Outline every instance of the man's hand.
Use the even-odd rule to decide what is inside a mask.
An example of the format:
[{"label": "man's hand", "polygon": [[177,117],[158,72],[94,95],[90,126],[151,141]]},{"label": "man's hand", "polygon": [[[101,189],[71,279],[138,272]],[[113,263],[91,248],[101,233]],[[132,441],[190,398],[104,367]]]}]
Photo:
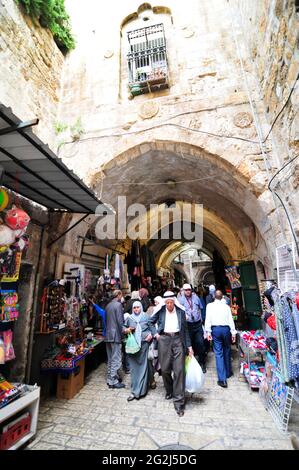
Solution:
[{"label": "man's hand", "polygon": [[194,352],[192,347],[190,347],[188,348],[189,354],[190,357],[194,356]]},{"label": "man's hand", "polygon": [[208,341],[212,341],[212,336],[209,332],[207,336]]},{"label": "man's hand", "polygon": [[235,343],[236,341],[236,335],[232,335],[232,343]]},{"label": "man's hand", "polygon": [[161,336],[157,333],[155,336],[155,338],[158,342],[160,338],[160,337]]},{"label": "man's hand", "polygon": [[124,334],[128,334],[135,330],[135,328],[129,327],[127,328],[126,328],[124,332],[126,333]]},{"label": "man's hand", "polygon": [[145,339],[145,341],[150,342],[152,340],[152,336],[150,333]]}]

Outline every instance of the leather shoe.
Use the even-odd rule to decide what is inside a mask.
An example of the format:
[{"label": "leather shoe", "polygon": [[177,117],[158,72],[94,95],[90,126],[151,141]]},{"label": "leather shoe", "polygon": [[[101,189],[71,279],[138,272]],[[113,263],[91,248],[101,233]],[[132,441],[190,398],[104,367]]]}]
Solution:
[{"label": "leather shoe", "polygon": [[173,395],[170,393],[171,394],[166,394],[165,397],[166,400],[168,400],[172,399]]},{"label": "leather shoe", "polygon": [[201,367],[204,374],[205,373],[207,372],[206,365],[202,365]]},{"label": "leather shoe", "polygon": [[125,384],[119,382],[116,384],[108,387],[114,389],[118,389],[125,388]]},{"label": "leather shoe", "polygon": [[225,388],[227,388],[227,383],[223,381],[217,381],[217,384],[222,387]]},{"label": "leather shoe", "polygon": [[133,395],[130,395],[127,399],[128,403],[129,402],[133,400],[137,398]]},{"label": "leather shoe", "polygon": [[233,372],[226,378],[230,378],[234,375]]},{"label": "leather shoe", "polygon": [[182,409],[178,410],[176,410],[179,417],[185,416],[184,415],[184,410]]}]

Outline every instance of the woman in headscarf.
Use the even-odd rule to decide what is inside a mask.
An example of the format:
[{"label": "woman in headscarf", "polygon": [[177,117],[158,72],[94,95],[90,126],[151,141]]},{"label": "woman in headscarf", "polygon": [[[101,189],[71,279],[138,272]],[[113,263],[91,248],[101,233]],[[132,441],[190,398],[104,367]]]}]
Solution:
[{"label": "woman in headscarf", "polygon": [[127,313],[132,314],[132,309],[133,303],[137,300],[141,300],[139,293],[139,291],[132,291],[131,298],[125,303],[124,308],[124,312]]},{"label": "woman in headscarf", "polygon": [[150,306],[149,293],[147,289],[146,288],[142,288],[139,290],[139,294],[143,308],[143,311],[146,312]]},{"label": "woman in headscarf", "polygon": [[140,346],[140,350],[136,354],[128,354],[131,374],[131,393],[127,400],[130,401],[144,397],[148,391],[149,385],[152,381],[152,377],[151,370],[148,358],[148,354],[149,344],[152,340],[155,333],[155,328],[150,323],[150,319],[148,315],[144,313],[142,305],[140,301],[135,301],[133,305],[133,313],[127,318],[125,323],[126,327],[125,334],[132,332],[138,345]]}]

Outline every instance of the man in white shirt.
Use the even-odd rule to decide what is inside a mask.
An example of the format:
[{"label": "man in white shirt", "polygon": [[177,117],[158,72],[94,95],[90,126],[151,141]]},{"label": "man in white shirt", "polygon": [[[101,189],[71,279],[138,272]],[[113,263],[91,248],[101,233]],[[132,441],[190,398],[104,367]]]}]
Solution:
[{"label": "man in white shirt", "polygon": [[222,301],[223,295],[221,291],[217,289],[215,296],[215,301],[207,305],[206,311],[205,330],[208,336],[209,341],[213,340],[213,345],[216,361],[216,365],[218,377],[218,385],[224,388],[227,388],[227,378],[232,377],[231,358],[231,341],[234,343],[236,339],[236,331],[230,307]]},{"label": "man in white shirt", "polygon": [[163,297],[165,304],[161,306],[161,309],[155,312],[150,320],[153,325],[157,325],[157,332],[155,336],[158,342],[159,361],[161,366],[163,380],[166,391],[165,399],[173,399],[175,410],[179,416],[184,416],[185,396],[185,360],[186,354],[193,355],[193,352],[187,326],[185,312],[180,306],[173,292],[166,291]]}]

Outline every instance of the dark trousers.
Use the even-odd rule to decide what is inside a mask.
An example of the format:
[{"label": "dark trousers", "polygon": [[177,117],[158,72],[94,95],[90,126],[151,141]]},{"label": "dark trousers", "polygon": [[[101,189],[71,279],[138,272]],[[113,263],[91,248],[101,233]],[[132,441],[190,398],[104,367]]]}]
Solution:
[{"label": "dark trousers", "polygon": [[[172,394],[173,396],[174,406],[176,410],[183,409],[185,402],[185,350],[180,336],[171,336],[161,335],[158,344],[159,360],[161,367],[164,386],[167,394]],[[171,373],[173,370],[173,379]]]},{"label": "dark trousers", "polygon": [[225,382],[232,372],[231,365],[231,337],[230,328],[227,326],[216,326],[212,328],[213,345],[216,361],[216,365],[218,377],[218,381],[223,381]]},{"label": "dark trousers", "polygon": [[191,323],[193,322],[187,322],[189,334],[192,346],[194,353],[195,356],[198,356],[200,365],[204,365],[206,360],[206,350],[205,346],[202,325],[202,321]]}]

